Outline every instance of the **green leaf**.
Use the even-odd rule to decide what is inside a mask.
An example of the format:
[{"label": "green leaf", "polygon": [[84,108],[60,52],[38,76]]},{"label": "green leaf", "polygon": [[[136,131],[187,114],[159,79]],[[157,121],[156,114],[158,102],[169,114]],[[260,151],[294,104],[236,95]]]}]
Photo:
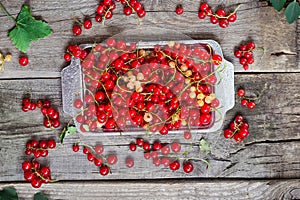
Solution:
[{"label": "green leaf", "polygon": [[77,130],[75,126],[68,126],[67,131],[67,135],[71,135],[75,134]]},{"label": "green leaf", "polygon": [[12,39],[12,43],[15,44],[18,49],[23,52],[27,52],[26,51],[30,45],[31,41],[35,41],[39,39],[43,38],[51,34],[52,32],[50,26],[46,23],[40,20],[36,20],[36,19],[32,17],[29,6],[23,5],[19,14],[16,20],[16,24],[15,26],[8,34],[11,38]]},{"label": "green leaf", "polygon": [[207,153],[211,152],[211,147],[210,147],[208,142],[206,140],[202,139],[201,139],[199,143],[199,148],[200,146],[201,153]]},{"label": "green leaf", "polygon": [[7,187],[0,191],[0,200],[18,200],[18,195],[16,191],[16,189],[9,187]]},{"label": "green leaf", "polygon": [[277,11],[281,11],[286,1],[287,0],[270,0],[270,1],[272,5]]},{"label": "green leaf", "polygon": [[34,196],[34,200],[48,200],[48,199],[44,194],[40,193],[36,193]]},{"label": "green leaf", "polygon": [[298,2],[296,1],[294,1],[290,3],[287,7],[285,11],[285,15],[289,24],[290,24],[296,21],[298,18],[300,14],[300,7]]}]

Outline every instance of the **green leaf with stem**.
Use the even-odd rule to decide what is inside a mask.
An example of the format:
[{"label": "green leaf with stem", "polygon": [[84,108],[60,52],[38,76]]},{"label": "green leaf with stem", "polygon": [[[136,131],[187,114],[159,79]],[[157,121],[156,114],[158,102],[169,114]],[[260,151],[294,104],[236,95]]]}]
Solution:
[{"label": "green leaf with stem", "polygon": [[286,0],[270,0],[270,1],[272,5],[277,11],[281,11],[283,7],[286,2]]},{"label": "green leaf with stem", "polygon": [[0,200],[18,200],[18,195],[15,188],[7,187],[5,188],[4,189],[0,191]]},{"label": "green leaf with stem", "polygon": [[75,126],[73,125],[69,125],[65,128],[64,128],[60,134],[60,137],[59,137],[61,145],[63,142],[65,137],[69,136],[67,135],[72,135],[76,134],[77,130]]},{"label": "green leaf with stem", "polygon": [[209,144],[206,140],[202,139],[201,139],[199,143],[199,148],[200,146],[201,153],[207,153],[211,152],[211,148]]},{"label": "green leaf with stem", "polygon": [[295,0],[294,1],[290,3],[287,7],[285,11],[285,15],[288,22],[288,23],[292,24],[291,23],[295,22],[298,18],[300,14],[300,8],[299,3]]}]

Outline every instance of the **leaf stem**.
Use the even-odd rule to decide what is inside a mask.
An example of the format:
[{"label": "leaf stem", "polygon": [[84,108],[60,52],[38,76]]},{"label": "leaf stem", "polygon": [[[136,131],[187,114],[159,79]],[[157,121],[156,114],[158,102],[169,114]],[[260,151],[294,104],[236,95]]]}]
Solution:
[{"label": "leaf stem", "polygon": [[16,19],[8,12],[1,2],[0,3],[0,8],[4,14],[10,18],[16,23]]}]

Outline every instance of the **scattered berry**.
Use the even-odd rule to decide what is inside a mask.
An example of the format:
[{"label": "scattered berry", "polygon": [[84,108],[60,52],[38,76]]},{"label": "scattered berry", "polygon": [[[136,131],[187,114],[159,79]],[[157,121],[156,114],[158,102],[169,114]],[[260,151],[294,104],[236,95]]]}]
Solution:
[{"label": "scattered berry", "polygon": [[182,15],[184,11],[182,5],[179,5],[176,7],[176,11],[175,11],[177,15]]},{"label": "scattered berry", "polygon": [[28,61],[29,63],[28,58],[29,57],[23,56],[22,55],[19,59],[19,63],[21,66],[25,66],[28,65]]}]

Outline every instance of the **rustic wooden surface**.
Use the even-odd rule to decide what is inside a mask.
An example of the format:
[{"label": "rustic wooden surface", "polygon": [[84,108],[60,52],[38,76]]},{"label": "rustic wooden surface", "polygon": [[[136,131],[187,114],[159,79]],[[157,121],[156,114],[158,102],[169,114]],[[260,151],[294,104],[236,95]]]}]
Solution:
[{"label": "rustic wooden surface", "polygon": [[[7,32],[15,24],[0,12],[0,49],[2,53],[11,52],[13,56],[12,62],[5,64],[5,71],[0,73],[0,166],[0,187],[13,186],[18,190],[21,199],[30,199],[37,190],[32,190],[29,183],[16,183],[24,180],[20,165],[26,157],[23,152],[26,141],[33,138],[58,138],[54,133],[42,127],[42,116],[36,111],[29,113],[22,113],[20,102],[28,92],[32,92],[34,99],[50,99],[59,110],[65,123],[71,118],[62,112],[60,72],[66,65],[62,57],[68,43],[76,44],[99,41],[124,31],[132,31],[137,28],[148,29],[158,28],[150,39],[158,39],[164,32],[162,28],[171,29],[177,33],[182,33],[194,39],[214,39],[221,44],[225,57],[235,64],[235,87],[245,86],[249,92],[261,91],[265,86],[267,89],[256,109],[252,111],[242,108],[237,98],[235,107],[227,114],[225,124],[229,122],[238,111],[248,119],[250,126],[250,136],[241,144],[231,144],[223,138],[221,130],[215,133],[193,135],[192,145],[194,150],[189,156],[196,157],[203,157],[197,146],[199,141],[203,137],[211,143],[213,148],[212,153],[204,157],[212,164],[208,170],[202,162],[195,162],[195,171],[188,175],[180,171],[174,172],[162,167],[154,167],[151,162],[143,159],[142,151],[131,153],[128,149],[129,142],[134,140],[135,136],[100,136],[86,137],[82,135],[76,135],[65,140],[65,144],[55,151],[51,152],[47,158],[39,161],[50,165],[53,177],[63,181],[55,184],[44,185],[40,190],[50,195],[51,199],[76,199],[80,195],[84,199],[107,198],[111,199],[125,197],[137,199],[144,199],[152,195],[153,199],[163,198],[174,199],[242,199],[300,199],[300,101],[299,22],[289,25],[286,21],[283,13],[278,13],[265,1],[243,0],[233,1],[222,1],[222,5],[233,9],[241,3],[237,21],[225,30],[209,23],[207,19],[198,21],[197,14],[199,1],[156,0],[143,2],[148,14],[138,26],[135,16],[125,17],[118,8],[115,16],[106,22],[105,28],[95,22],[91,30],[83,30],[83,35],[73,38],[71,31],[74,17],[83,19],[83,15],[93,14],[98,1],[57,1],[33,0],[29,2],[34,16],[40,16],[49,23],[53,31],[52,35],[37,42],[33,42],[27,53],[30,62],[27,67],[20,67],[18,63],[19,53],[7,36]],[[98,169],[87,161],[83,153],[74,153],[71,149],[72,144],[80,140],[92,145],[101,141],[105,147],[105,152],[116,152],[119,156],[119,163],[112,168],[112,174],[106,177],[99,176]],[[255,62],[246,73],[233,56],[232,51],[241,42],[250,39],[254,40],[257,45],[265,49],[265,54],[261,59],[262,51],[255,51]],[[13,16],[17,15],[23,2],[3,0],[2,3]],[[160,139],[164,142],[170,142],[176,139],[187,149],[190,144],[180,135],[171,134]],[[135,160],[135,167],[131,169],[126,168],[124,161],[130,154]],[[178,3],[182,3],[186,13],[178,17],[173,11]],[[207,1],[215,7],[220,4]],[[160,136],[154,136],[148,139],[152,141]],[[213,178],[220,178],[219,182]],[[150,38],[140,38],[146,40]],[[94,181],[108,179],[104,181]]]}]

